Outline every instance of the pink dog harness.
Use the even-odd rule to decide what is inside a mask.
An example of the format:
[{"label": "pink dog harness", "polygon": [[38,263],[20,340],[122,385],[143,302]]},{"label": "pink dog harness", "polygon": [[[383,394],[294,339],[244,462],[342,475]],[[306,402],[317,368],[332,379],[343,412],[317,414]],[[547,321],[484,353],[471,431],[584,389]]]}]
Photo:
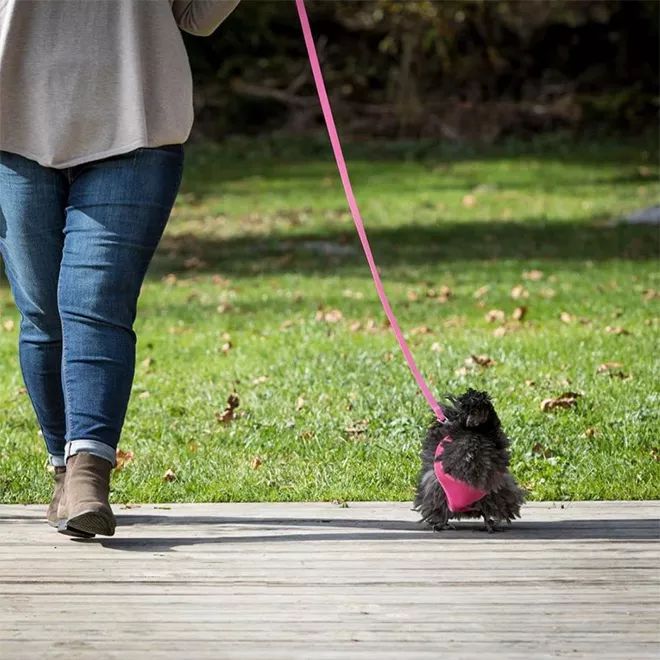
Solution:
[{"label": "pink dog harness", "polygon": [[434,472],[439,482],[445,493],[450,511],[455,512],[461,512],[468,511],[474,503],[478,501],[487,495],[487,491],[475,488],[466,483],[455,478],[444,471],[442,461],[437,459],[442,455],[444,449],[443,442],[451,442],[451,438],[447,435],[438,445],[435,453]]},{"label": "pink dog harness", "polygon": [[[415,362],[387,298],[375,263],[359,209],[354,195],[326,90],[305,6],[303,0],[295,0],[317,91],[333,151],[349,207],[373,278],[377,293],[396,338],[414,378],[431,408],[440,422],[446,419],[440,406],[433,396]],[[436,461],[434,465],[435,473],[445,493],[451,511],[465,511],[475,502],[485,496],[486,492],[473,488],[468,484],[458,480],[445,473],[441,461]],[[436,458],[443,452],[442,441],[436,451]],[[443,441],[451,441],[447,436]]]}]

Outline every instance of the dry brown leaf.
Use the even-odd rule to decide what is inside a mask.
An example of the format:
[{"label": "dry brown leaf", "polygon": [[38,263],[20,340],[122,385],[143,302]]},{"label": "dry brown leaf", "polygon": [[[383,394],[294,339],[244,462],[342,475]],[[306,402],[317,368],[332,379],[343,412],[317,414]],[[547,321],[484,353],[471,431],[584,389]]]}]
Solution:
[{"label": "dry brown leaf", "polygon": [[226,287],[228,287],[231,283],[231,281],[217,274],[214,274],[211,279],[212,283],[217,286]]},{"label": "dry brown leaf", "polygon": [[528,379],[526,380],[525,381],[525,385],[528,387],[533,387],[537,384],[536,383],[534,380]]},{"label": "dry brown leaf", "polygon": [[465,360],[465,365],[469,367],[470,366],[477,365],[486,368],[493,366],[498,363],[487,355],[472,355]]},{"label": "dry brown leaf", "polygon": [[177,477],[173,470],[169,468],[168,468],[163,475],[162,478],[164,481],[171,482],[176,481]]},{"label": "dry brown leaf", "polygon": [[647,289],[642,292],[643,299],[648,301],[653,300],[656,298],[660,298],[660,292],[659,292],[654,289]]},{"label": "dry brown leaf", "polygon": [[523,320],[527,312],[528,307],[524,306],[520,306],[515,308],[512,314],[512,317],[514,320],[521,321]]},{"label": "dry brown leaf", "polygon": [[574,319],[574,317],[570,314],[568,312],[562,311],[560,314],[560,318],[561,322],[568,324],[572,323]]},{"label": "dry brown leaf", "polygon": [[431,328],[425,325],[421,325],[423,326],[418,326],[410,329],[410,334],[413,335],[428,334],[432,334],[433,332]]},{"label": "dry brown leaf", "polygon": [[322,310],[318,310],[316,314],[316,320],[325,322],[330,323],[337,323],[344,317],[341,311],[337,309],[334,309],[326,311]]},{"label": "dry brown leaf", "polygon": [[220,350],[224,355],[228,354],[232,347],[232,343],[228,341],[228,342],[223,343]]},{"label": "dry brown leaf", "polygon": [[418,301],[419,297],[418,293],[413,290],[409,290],[406,295],[406,296],[409,301],[413,302]]},{"label": "dry brown leaf", "polygon": [[534,268],[533,270],[522,272],[522,278],[530,281],[540,281],[543,277],[543,272]]},{"label": "dry brown leaf", "polygon": [[3,330],[8,332],[13,331],[15,327],[15,323],[13,319],[8,319],[3,322],[2,325]]},{"label": "dry brown leaf", "polygon": [[515,285],[511,290],[510,294],[512,298],[517,300],[529,297],[529,293],[524,286],[520,285]]},{"label": "dry brown leaf", "polygon": [[552,451],[548,448],[544,446],[538,441],[532,448],[532,453],[536,454],[545,458],[549,458],[554,455]]},{"label": "dry brown leaf", "polygon": [[251,469],[255,470],[259,468],[263,463],[263,461],[259,456],[255,456],[251,461],[250,465]]},{"label": "dry brown leaf", "polygon": [[295,407],[296,410],[299,411],[305,406],[305,399],[301,396],[300,395],[297,399]]},{"label": "dry brown leaf", "polygon": [[541,406],[541,410],[544,412],[548,412],[557,409],[565,409],[573,407],[577,402],[577,400],[581,395],[575,392],[566,392],[555,398],[549,398],[542,401]]},{"label": "dry brown leaf", "polygon": [[368,424],[367,420],[359,420],[350,426],[345,428],[345,432],[351,435],[359,435],[364,433],[368,429]]},{"label": "dry brown leaf", "polygon": [[493,336],[500,338],[504,336],[509,333],[509,328],[506,326],[502,326],[495,328],[493,331]]},{"label": "dry brown leaf", "polygon": [[557,295],[556,294],[555,290],[551,288],[545,287],[540,290],[539,293],[540,296],[545,299],[549,299],[553,298]]},{"label": "dry brown leaf", "polygon": [[141,361],[141,366],[145,369],[149,370],[151,367],[155,362],[155,361],[152,357],[148,357]]},{"label": "dry brown leaf", "polygon": [[178,282],[178,277],[173,273],[169,273],[163,277],[161,281],[165,284],[170,286],[176,284],[177,280]]},{"label": "dry brown leaf", "polygon": [[455,375],[458,376],[464,376],[468,374],[469,373],[467,368],[465,367],[461,367],[455,370]]},{"label": "dry brown leaf", "polygon": [[622,368],[623,364],[619,362],[607,362],[598,366],[597,373],[600,374],[606,373],[612,370]]},{"label": "dry brown leaf", "polygon": [[473,296],[475,299],[479,299],[485,296],[488,291],[489,291],[490,287],[491,286],[485,285],[481,287],[474,291]]},{"label": "dry brown leaf", "polygon": [[116,449],[116,460],[115,471],[120,471],[129,463],[133,460],[134,456],[133,451],[128,450]]},{"label": "dry brown leaf", "polygon": [[468,194],[463,197],[462,202],[463,206],[467,208],[471,208],[475,206],[477,202],[477,199],[475,195],[471,194]]},{"label": "dry brown leaf", "polygon": [[184,260],[183,265],[185,269],[192,270],[197,269],[205,267],[209,264],[195,255]]},{"label": "dry brown leaf", "polygon": [[267,381],[268,380],[268,376],[263,375],[256,378],[252,381],[253,386],[254,385],[258,385],[263,383]]},{"label": "dry brown leaf", "polygon": [[227,405],[222,413],[218,412],[214,413],[218,422],[223,423],[228,423],[234,419],[234,413],[235,409],[239,406],[239,399],[238,395],[234,394],[230,394],[227,400]]},{"label": "dry brown leaf", "polygon": [[486,321],[490,323],[497,322],[501,322],[505,320],[506,316],[505,311],[497,309],[493,309],[486,313],[485,317],[484,317]]},{"label": "dry brown leaf", "polygon": [[290,319],[286,319],[280,326],[281,331],[282,330],[287,329],[293,326],[294,325],[294,321]]},{"label": "dry brown leaf", "polygon": [[430,350],[433,352],[442,352],[444,349],[440,343],[436,342],[435,342],[431,345]]},{"label": "dry brown leaf", "polygon": [[150,396],[150,392],[147,390],[143,391],[138,395],[138,398],[143,399],[149,398]]},{"label": "dry brown leaf", "polygon": [[630,335],[631,333],[623,327],[617,326],[608,326],[605,328],[605,332],[616,335],[620,336],[625,335]]},{"label": "dry brown leaf", "polygon": [[585,437],[590,438],[595,437],[598,433],[597,429],[593,427],[590,427],[586,429],[584,433]]}]

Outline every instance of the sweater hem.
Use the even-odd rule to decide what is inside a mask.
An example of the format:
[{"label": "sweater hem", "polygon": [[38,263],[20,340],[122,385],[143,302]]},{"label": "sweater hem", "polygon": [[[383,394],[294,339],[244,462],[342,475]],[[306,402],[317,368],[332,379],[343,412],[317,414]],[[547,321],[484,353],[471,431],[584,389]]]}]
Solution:
[{"label": "sweater hem", "polygon": [[111,157],[125,154],[140,148],[156,148],[162,146],[173,144],[183,144],[187,139],[187,137],[180,142],[176,140],[163,141],[159,140],[152,144],[149,141],[142,138],[121,146],[95,153],[82,155],[60,163],[20,148],[5,147],[0,143],[0,151],[5,151],[11,153],[33,160],[42,166],[54,169],[64,169],[75,166],[100,160]]}]

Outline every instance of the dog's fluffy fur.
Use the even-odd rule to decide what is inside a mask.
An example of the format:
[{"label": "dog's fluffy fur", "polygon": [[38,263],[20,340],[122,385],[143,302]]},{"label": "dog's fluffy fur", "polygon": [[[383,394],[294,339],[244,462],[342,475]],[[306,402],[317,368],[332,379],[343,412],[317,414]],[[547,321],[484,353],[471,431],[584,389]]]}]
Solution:
[{"label": "dog's fluffy fur", "polygon": [[[508,471],[509,459],[509,440],[503,431],[499,419],[488,394],[471,389],[459,397],[448,396],[448,402],[442,406],[447,420],[441,423],[436,418],[428,430],[421,453],[422,467],[419,476],[414,509],[420,512],[423,520],[437,530],[449,527],[449,519],[474,518],[483,518],[487,531],[493,531],[500,522],[510,523],[513,518],[520,517],[520,508],[526,495]],[[441,459],[445,473],[489,493],[466,512],[450,512],[444,491],[438,481],[434,471],[435,452],[438,445],[446,436],[450,436],[453,441],[444,443]]]}]

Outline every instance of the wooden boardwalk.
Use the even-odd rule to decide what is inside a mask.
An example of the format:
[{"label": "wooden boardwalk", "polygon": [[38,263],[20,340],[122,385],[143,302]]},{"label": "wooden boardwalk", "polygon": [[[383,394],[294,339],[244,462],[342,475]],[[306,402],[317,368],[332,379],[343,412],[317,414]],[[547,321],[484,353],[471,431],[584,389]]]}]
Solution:
[{"label": "wooden boardwalk", "polygon": [[588,503],[538,503],[525,506],[524,519],[505,532],[488,535],[469,522],[453,532],[433,533],[422,529],[408,503],[294,504],[198,504],[115,506],[119,524],[116,537],[77,542],[59,534],[42,522],[45,506],[0,505],[0,656],[1,660],[55,658],[79,659],[240,658],[286,659],[531,658],[559,657],[636,658],[660,657],[659,503]]}]

